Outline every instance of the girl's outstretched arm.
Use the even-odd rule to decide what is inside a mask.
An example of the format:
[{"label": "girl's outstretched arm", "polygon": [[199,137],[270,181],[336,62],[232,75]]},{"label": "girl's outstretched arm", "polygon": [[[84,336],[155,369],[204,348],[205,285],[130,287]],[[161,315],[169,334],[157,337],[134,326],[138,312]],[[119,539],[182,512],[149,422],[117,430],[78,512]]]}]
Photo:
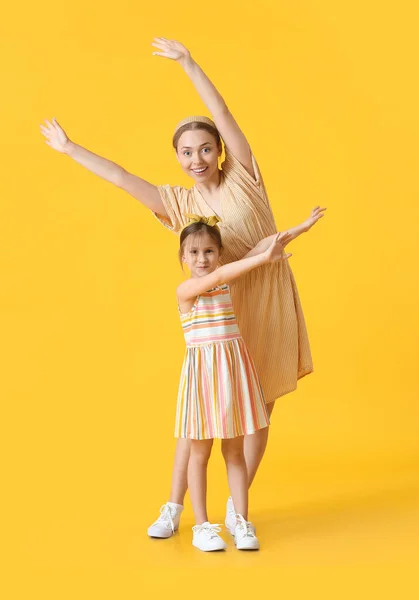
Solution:
[{"label": "girl's outstretched arm", "polygon": [[143,179],[128,172],[119,165],[94,153],[71,141],[63,129],[54,118],[52,121],[45,121],[45,125],[41,125],[41,131],[45,138],[48,145],[59,152],[66,154],[93,173],[113,184],[121,188],[154,212],[164,217],[168,217],[159,193],[157,187],[151,184]]},{"label": "girl's outstretched arm", "polygon": [[177,61],[182,67],[192,82],[194,86],[211,115],[220,134],[229,150],[250,174],[253,178],[255,176],[251,156],[251,151],[247,140],[228,108],[223,98],[208,77],[191,56],[189,50],[179,42],[159,37],[154,39],[153,46],[160,50],[152,54]]},{"label": "girl's outstretched arm", "polygon": [[252,256],[247,256],[240,260],[224,265],[208,275],[201,277],[189,279],[181,284],[177,290],[177,295],[179,304],[184,303],[191,299],[195,298],[200,294],[206,291],[224,283],[228,283],[238,278],[257,267],[270,262],[275,262],[281,259],[290,258],[290,254],[283,255],[283,250],[292,237],[287,232],[276,234],[271,241],[267,249]]},{"label": "girl's outstretched arm", "polygon": [[[310,230],[317,221],[324,216],[324,212],[327,208],[322,208],[318,206],[312,210],[310,217],[295,227],[289,229],[284,232],[290,235],[289,239],[287,243],[295,239],[300,235]],[[251,250],[244,256],[244,258],[256,255],[267,250],[277,234],[274,234],[263,239]]]}]

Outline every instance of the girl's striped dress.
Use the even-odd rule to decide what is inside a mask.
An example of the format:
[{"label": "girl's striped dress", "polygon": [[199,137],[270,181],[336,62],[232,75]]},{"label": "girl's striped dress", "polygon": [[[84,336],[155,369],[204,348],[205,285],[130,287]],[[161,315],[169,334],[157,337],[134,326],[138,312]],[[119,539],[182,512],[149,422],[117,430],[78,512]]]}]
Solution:
[{"label": "girl's striped dress", "polygon": [[190,312],[180,315],[186,342],[186,352],[182,370],[178,396],[175,431],[175,437],[195,439],[232,438],[246,434],[250,434],[269,425],[269,419],[260,382],[253,361],[241,336],[233,309],[229,287],[225,284],[200,295]]}]

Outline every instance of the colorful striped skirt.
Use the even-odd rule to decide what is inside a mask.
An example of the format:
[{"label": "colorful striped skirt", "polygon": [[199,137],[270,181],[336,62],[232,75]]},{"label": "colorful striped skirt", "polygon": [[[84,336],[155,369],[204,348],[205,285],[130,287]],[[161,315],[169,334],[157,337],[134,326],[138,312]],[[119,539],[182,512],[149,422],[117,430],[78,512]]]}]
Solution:
[{"label": "colorful striped skirt", "polygon": [[260,383],[253,361],[242,338],[240,337],[232,340],[196,346],[187,346],[182,370],[178,396],[175,431],[175,437],[201,440],[218,438],[225,439],[253,433],[269,425],[269,418]]}]

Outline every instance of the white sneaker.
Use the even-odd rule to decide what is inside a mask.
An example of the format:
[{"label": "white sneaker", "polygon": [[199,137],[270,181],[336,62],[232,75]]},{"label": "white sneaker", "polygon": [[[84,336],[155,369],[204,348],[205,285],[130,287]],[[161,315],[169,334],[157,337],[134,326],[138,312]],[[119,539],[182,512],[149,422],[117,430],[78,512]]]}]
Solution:
[{"label": "white sneaker", "polygon": [[227,499],[226,511],[225,527],[226,526],[232,536],[234,536],[234,532],[236,525],[236,514],[231,496]]},{"label": "white sneaker", "polygon": [[156,538],[170,538],[179,527],[180,516],[183,510],[183,506],[175,503],[168,502],[160,508],[160,516],[148,529],[148,536]]},{"label": "white sneaker", "polygon": [[208,522],[204,522],[203,524],[192,527],[193,533],[193,538],[192,545],[203,551],[215,551],[227,549],[227,545],[224,541],[218,534],[221,530],[220,524],[211,524]]},{"label": "white sneaker", "polygon": [[238,550],[259,550],[260,546],[259,542],[255,534],[255,531],[253,526],[250,522],[246,521],[242,515],[236,514],[236,523],[234,537],[236,546]]},{"label": "white sneaker", "polygon": [[[226,511],[226,515],[225,524],[231,535],[234,537],[235,533],[236,523],[236,513],[231,495],[227,500]],[[253,530],[254,535],[256,531],[255,526],[249,522],[249,524]]]}]

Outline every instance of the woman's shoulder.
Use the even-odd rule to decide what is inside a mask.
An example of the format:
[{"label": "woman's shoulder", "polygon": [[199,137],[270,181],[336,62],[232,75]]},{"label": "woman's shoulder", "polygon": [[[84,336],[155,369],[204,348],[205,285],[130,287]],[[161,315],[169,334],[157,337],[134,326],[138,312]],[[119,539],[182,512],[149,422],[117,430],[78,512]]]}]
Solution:
[{"label": "woman's shoulder", "polygon": [[196,212],[193,192],[193,188],[187,188],[180,186],[161,185],[157,187],[164,206],[167,216],[162,217],[156,214],[156,216],[162,223],[164,225],[173,231],[178,233],[185,224],[185,214]]},{"label": "woman's shoulder", "polygon": [[226,147],[225,159],[221,166],[223,183],[229,192],[234,197],[245,197],[250,199],[257,204],[269,205],[267,194],[263,180],[256,160],[252,153],[251,157],[254,174],[254,176],[250,174],[235,156]]},{"label": "woman's shoulder", "polygon": [[188,188],[180,185],[173,186],[169,184],[165,184],[157,186],[160,192],[171,195],[175,197],[187,197],[193,193],[193,186]]},{"label": "woman's shoulder", "polygon": [[229,150],[227,146],[225,149],[225,158],[221,166],[222,173],[226,179],[241,179],[255,186],[259,186],[262,182],[262,180],[259,167],[253,153],[251,153],[251,159],[254,175],[250,174],[249,172],[235,156]]}]

